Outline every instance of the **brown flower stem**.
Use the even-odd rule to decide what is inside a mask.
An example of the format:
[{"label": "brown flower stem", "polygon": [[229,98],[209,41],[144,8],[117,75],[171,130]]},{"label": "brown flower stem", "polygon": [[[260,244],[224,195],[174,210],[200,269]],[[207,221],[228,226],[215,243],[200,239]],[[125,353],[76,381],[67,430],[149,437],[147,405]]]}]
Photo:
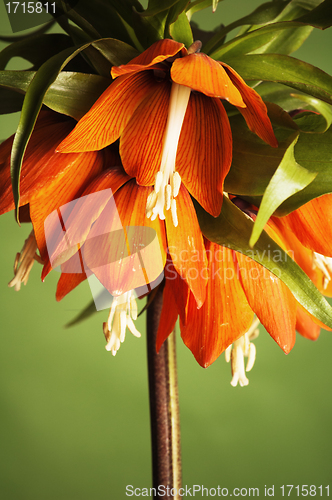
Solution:
[{"label": "brown flower stem", "polygon": [[177,377],[175,346],[175,336],[174,332],[170,335],[161,348],[157,355],[156,350],[156,337],[162,308],[163,292],[161,287],[147,310],[147,343],[149,386],[152,456],[153,489],[155,487],[155,499],[160,498],[157,490],[167,493],[162,497],[168,500],[177,500],[181,498],[179,494],[175,495],[181,487],[181,467],[180,432]]}]

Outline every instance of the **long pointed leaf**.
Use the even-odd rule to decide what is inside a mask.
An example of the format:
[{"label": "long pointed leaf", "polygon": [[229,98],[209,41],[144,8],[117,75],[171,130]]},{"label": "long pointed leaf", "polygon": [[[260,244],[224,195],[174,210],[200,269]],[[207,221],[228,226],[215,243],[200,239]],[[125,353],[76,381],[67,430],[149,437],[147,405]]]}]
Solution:
[{"label": "long pointed leaf", "polygon": [[303,189],[313,181],[317,173],[308,171],[296,162],[294,155],[294,148],[298,139],[298,135],[286,151],[284,156],[269,184],[263,196],[255,222],[249,244],[252,248],[254,246],[262,232],[266,223],[278,207],[288,198],[297,192]]}]

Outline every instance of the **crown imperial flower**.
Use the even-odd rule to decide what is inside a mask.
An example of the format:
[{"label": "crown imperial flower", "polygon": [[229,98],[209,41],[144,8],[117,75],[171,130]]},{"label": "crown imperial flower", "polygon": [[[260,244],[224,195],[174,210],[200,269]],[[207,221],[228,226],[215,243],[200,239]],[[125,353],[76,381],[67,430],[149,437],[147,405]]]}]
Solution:
[{"label": "crown imperial flower", "polygon": [[120,139],[120,154],[123,166],[127,174],[136,178],[138,184],[145,186],[154,185],[154,191],[147,200],[146,211],[147,217],[165,219],[164,210],[171,210],[173,223],[176,227],[178,223],[176,199],[182,182],[194,198],[213,216],[217,216],[221,210],[224,180],[230,168],[232,157],[232,136],[229,122],[222,100],[226,100],[241,112],[251,130],[273,147],[278,146],[264,103],[255,90],[251,89],[235,71],[227,65],[198,52],[200,44],[196,42],[193,48],[188,50],[180,43],[166,39],[157,42],[127,64],[112,68],[112,76],[115,80],[80,121],[72,132],[58,147],[59,152],[79,152],[99,150]]}]

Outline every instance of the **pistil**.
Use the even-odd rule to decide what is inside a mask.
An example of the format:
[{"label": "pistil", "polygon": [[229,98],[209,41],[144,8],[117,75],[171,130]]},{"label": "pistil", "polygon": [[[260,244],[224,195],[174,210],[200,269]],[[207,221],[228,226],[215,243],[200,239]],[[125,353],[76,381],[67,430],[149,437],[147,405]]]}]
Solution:
[{"label": "pistil", "polygon": [[28,280],[30,272],[32,268],[34,261],[44,264],[41,258],[37,253],[37,244],[35,236],[33,230],[25,241],[24,245],[20,253],[17,253],[14,265],[14,277],[8,284],[9,287],[14,287],[15,291],[19,291],[22,283],[26,284]]},{"label": "pistil", "polygon": [[141,337],[140,333],[135,327],[134,322],[137,318],[137,304],[132,290],[117,297],[114,297],[107,322],[103,323],[103,329],[107,344],[104,349],[112,352],[114,357],[125,339],[126,329],[127,327],[133,335],[137,337]]},{"label": "pistil", "polygon": [[[259,322],[259,318],[255,318],[250,328],[246,333],[227,348],[225,352],[225,356],[226,362],[231,361],[232,377],[231,385],[235,387],[238,383],[241,387],[249,385],[249,381],[245,373],[251,370],[254,365],[256,354],[256,346],[250,341],[258,337],[259,332],[258,328]],[[248,357],[246,368],[244,362],[244,357]]]},{"label": "pistil", "polygon": [[176,198],[179,192],[181,184],[181,178],[178,172],[175,171],[176,154],[180,135],[190,96],[191,88],[174,83],[172,83],[168,115],[163,145],[160,169],[156,175],[154,190],[147,199],[146,212],[147,217],[154,221],[158,215],[161,220],[165,219],[164,209],[171,210],[173,223],[176,228],[178,224],[176,202]]}]

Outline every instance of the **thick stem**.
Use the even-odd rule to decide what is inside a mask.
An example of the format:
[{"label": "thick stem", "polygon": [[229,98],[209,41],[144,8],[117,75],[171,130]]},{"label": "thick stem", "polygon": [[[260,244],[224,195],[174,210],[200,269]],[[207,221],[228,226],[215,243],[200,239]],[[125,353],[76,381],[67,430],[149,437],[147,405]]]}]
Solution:
[{"label": "thick stem", "polygon": [[164,498],[168,500],[177,500],[181,498],[179,494],[174,495],[181,487],[181,468],[179,412],[175,344],[175,336],[173,332],[162,346],[158,354],[156,352],[156,338],[162,307],[163,293],[160,288],[147,311],[147,342],[149,385],[150,411],[152,450],[153,486],[156,494],[153,498],[157,499],[158,487],[163,486]]}]

